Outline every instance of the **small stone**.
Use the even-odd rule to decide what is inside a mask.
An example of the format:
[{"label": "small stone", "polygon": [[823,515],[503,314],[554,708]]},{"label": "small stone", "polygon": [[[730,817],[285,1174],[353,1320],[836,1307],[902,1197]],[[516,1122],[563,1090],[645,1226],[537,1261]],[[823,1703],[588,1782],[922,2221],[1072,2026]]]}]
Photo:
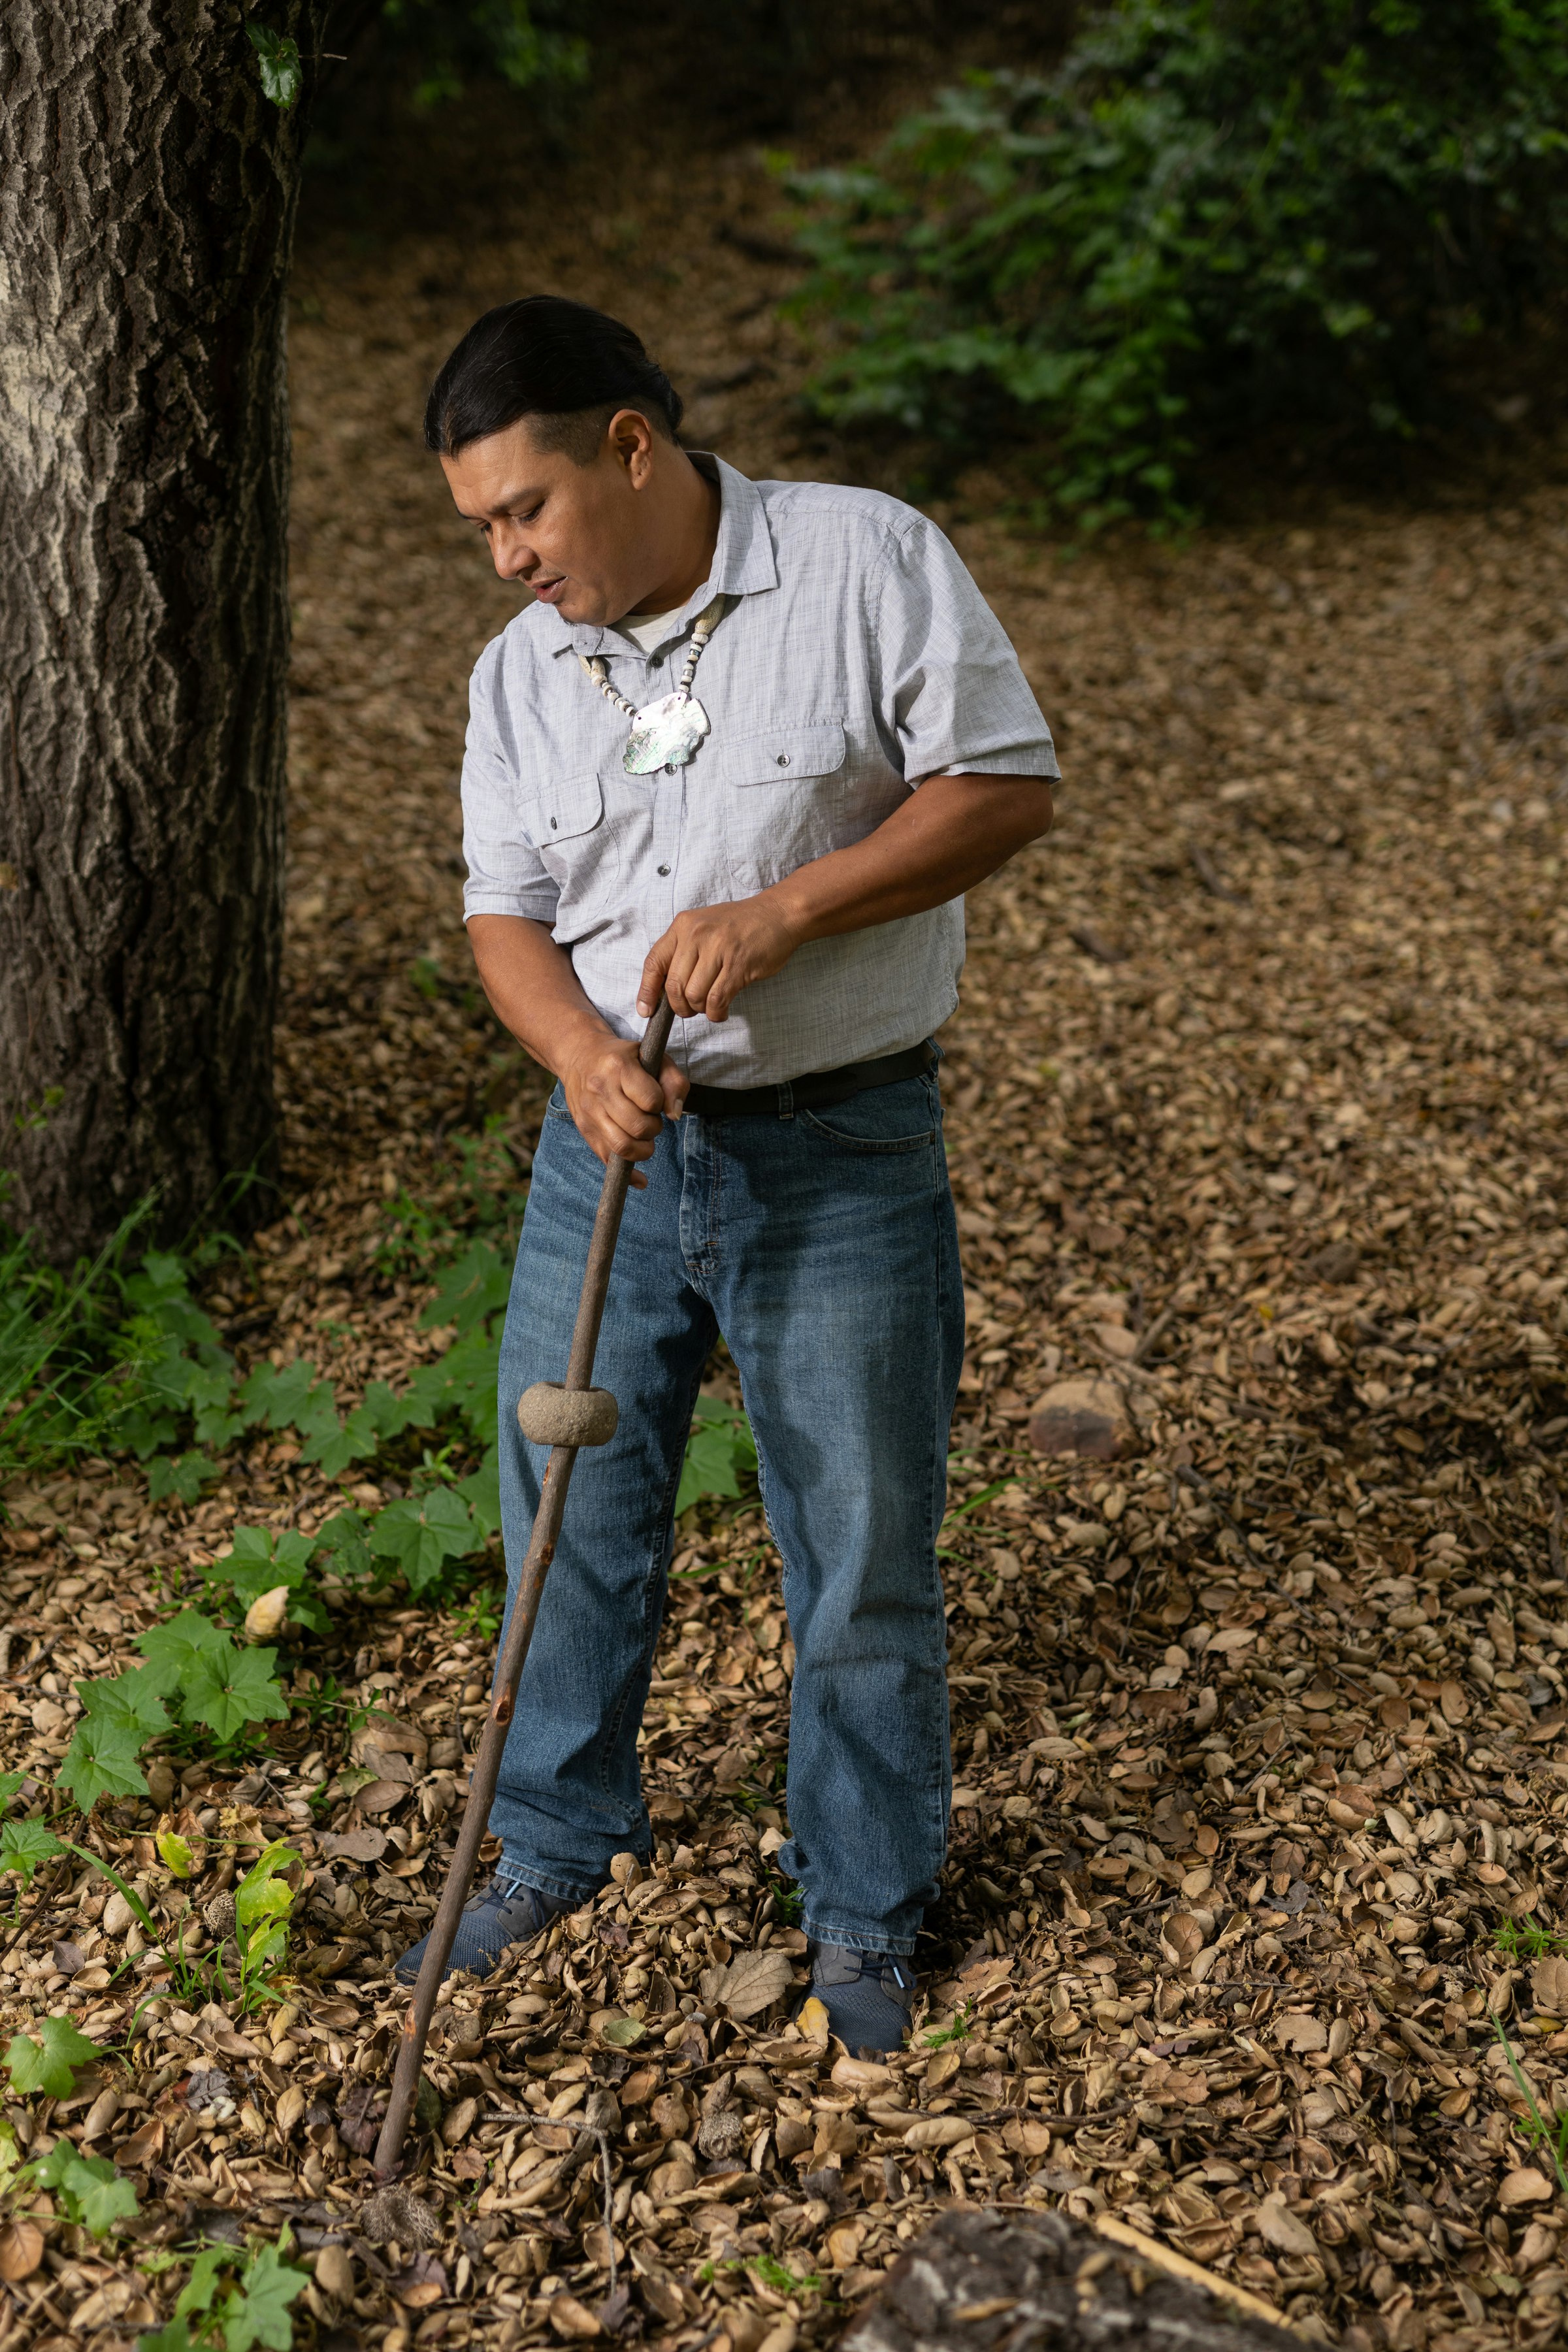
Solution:
[{"label": "small stone", "polygon": [[1360,1267],[1360,1251],[1355,1244],[1348,1240],[1330,1242],[1308,1261],[1308,1270],[1318,1281],[1329,1285],[1342,1285],[1353,1280]]},{"label": "small stone", "polygon": [[1031,1445],[1037,1453],[1107,1461],[1118,1458],[1131,1444],[1133,1433],[1119,1391],[1110,1381],[1085,1379],[1057,1382],[1041,1396],[1029,1419],[1027,1434]]}]

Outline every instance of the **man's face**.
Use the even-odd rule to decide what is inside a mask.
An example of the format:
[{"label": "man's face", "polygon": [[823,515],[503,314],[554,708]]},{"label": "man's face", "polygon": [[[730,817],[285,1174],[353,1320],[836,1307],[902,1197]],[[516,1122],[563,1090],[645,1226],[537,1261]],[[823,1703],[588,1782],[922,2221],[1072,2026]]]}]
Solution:
[{"label": "man's face", "polygon": [[632,610],[662,569],[654,539],[658,499],[647,495],[658,454],[648,421],[634,411],[621,411],[612,419],[595,457],[583,466],[563,451],[540,451],[523,421],[441,460],[458,510],[486,535],[499,575],[522,582],[540,602],[554,606],[570,622],[612,624]]}]

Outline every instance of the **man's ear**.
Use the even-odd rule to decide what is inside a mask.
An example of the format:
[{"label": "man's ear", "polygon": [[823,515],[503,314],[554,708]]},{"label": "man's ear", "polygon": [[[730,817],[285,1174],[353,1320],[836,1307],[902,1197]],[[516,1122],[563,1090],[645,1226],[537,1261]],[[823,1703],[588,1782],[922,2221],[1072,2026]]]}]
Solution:
[{"label": "man's ear", "polygon": [[607,438],[611,453],[628,476],[632,488],[640,489],[646,482],[652,464],[654,432],[647,417],[632,408],[616,411],[607,428]]}]

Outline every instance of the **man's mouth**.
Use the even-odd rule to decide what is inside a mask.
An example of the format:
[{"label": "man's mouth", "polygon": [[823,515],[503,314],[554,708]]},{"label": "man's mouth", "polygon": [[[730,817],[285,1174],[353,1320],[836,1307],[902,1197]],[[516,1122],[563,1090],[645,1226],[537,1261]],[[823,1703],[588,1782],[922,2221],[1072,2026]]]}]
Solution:
[{"label": "man's mouth", "polygon": [[535,581],[530,583],[532,593],[537,601],[552,605],[559,602],[568,583],[565,576],[558,576],[545,582]]}]

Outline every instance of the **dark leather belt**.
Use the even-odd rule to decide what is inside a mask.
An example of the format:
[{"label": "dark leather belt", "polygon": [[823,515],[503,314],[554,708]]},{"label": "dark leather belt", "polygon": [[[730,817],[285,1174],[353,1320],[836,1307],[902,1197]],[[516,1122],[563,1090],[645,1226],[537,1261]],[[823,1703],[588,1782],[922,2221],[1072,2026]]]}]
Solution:
[{"label": "dark leather belt", "polygon": [[898,1053],[831,1071],[810,1074],[789,1081],[747,1088],[733,1089],[694,1084],[688,1089],[685,1110],[713,1120],[750,1116],[786,1118],[796,1108],[815,1109],[838,1104],[859,1093],[921,1075],[934,1065],[938,1055],[929,1040]]}]

